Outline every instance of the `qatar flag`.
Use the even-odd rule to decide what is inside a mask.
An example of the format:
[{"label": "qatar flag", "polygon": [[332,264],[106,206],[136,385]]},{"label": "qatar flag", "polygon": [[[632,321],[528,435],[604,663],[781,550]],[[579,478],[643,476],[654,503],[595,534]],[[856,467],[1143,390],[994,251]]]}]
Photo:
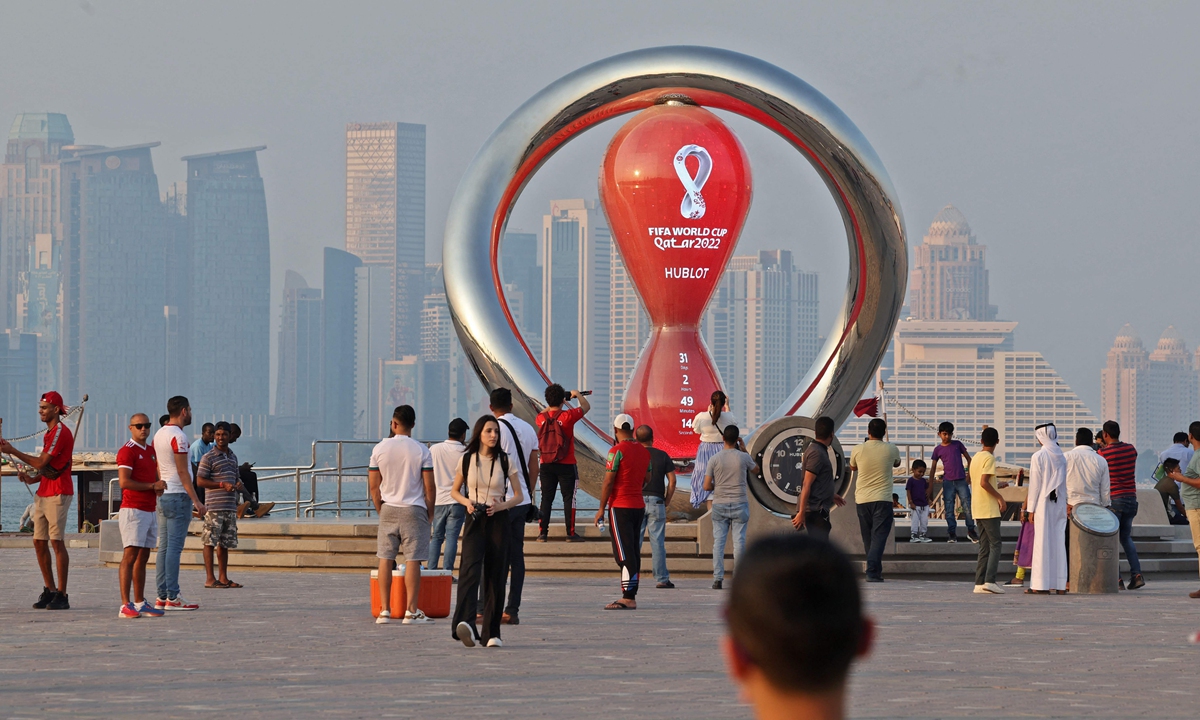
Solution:
[{"label": "qatar flag", "polygon": [[854,413],[856,417],[860,417],[864,415],[868,415],[873,417],[877,417],[879,413],[879,397],[873,397],[860,400],[856,405],[854,409]]}]

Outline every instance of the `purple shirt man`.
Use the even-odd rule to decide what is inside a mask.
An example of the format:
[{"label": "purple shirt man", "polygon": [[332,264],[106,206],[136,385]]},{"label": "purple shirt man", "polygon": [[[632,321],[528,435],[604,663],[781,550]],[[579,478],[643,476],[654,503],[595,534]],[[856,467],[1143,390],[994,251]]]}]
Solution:
[{"label": "purple shirt man", "polygon": [[939,444],[932,452],[931,463],[936,470],[936,463],[940,460],[944,467],[943,481],[948,480],[964,480],[966,476],[963,459],[966,448],[959,440],[951,440],[948,445]]}]

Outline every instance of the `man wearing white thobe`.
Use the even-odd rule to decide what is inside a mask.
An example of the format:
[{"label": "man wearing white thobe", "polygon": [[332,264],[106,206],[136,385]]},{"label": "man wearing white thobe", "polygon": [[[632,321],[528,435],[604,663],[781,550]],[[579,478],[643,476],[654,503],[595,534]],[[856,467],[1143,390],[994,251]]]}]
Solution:
[{"label": "man wearing white thobe", "polygon": [[1035,526],[1035,532],[1030,591],[1045,594],[1050,591],[1065,592],[1067,581],[1067,562],[1065,540],[1067,517],[1067,461],[1057,442],[1056,428],[1052,423],[1035,427],[1035,436],[1042,447],[1031,458],[1029,487],[1027,504]]},{"label": "man wearing white thobe", "polygon": [[1104,507],[1110,506],[1110,479],[1107,461],[1097,453],[1093,447],[1093,432],[1087,428],[1081,428],[1077,431],[1075,448],[1063,454],[1067,464],[1066,476],[1067,494],[1067,511],[1069,515],[1075,505],[1086,502],[1098,504]]}]

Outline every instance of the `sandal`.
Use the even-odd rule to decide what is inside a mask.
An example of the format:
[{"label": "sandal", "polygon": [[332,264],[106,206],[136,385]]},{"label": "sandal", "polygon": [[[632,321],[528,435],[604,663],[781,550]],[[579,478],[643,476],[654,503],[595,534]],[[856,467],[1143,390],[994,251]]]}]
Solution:
[{"label": "sandal", "polygon": [[206,584],[203,586],[207,589],[225,589],[230,586],[218,580],[211,584]]},{"label": "sandal", "polygon": [[637,605],[631,606],[627,604],[622,600],[617,600],[605,606],[604,610],[635,610]]},{"label": "sandal", "polygon": [[1031,588],[1027,588],[1024,592],[1024,594],[1030,594],[1047,595],[1051,592],[1047,590],[1034,590]]},{"label": "sandal", "polygon": [[234,589],[243,588],[244,586],[240,584],[233,581],[228,581],[223,587],[226,589]]}]

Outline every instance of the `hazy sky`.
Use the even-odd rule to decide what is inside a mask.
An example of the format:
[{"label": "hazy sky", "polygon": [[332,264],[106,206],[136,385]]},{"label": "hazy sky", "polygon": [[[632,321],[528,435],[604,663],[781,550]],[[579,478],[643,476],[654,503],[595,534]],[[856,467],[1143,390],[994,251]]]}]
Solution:
[{"label": "hazy sky", "polygon": [[[319,286],[321,247],[344,244],[344,126],[346,122],[395,120],[427,124],[427,257],[438,261],[447,208],[462,172],[491,131],[531,94],[581,65],[627,50],[670,44],[711,45],[756,55],[805,79],[843,109],[871,141],[899,193],[910,243],[918,243],[938,209],[951,202],[964,212],[981,243],[988,244],[992,297],[1003,319],[1018,320],[1017,347],[1041,351],[1097,414],[1099,410],[1099,371],[1118,328],[1130,321],[1151,348],[1166,325],[1174,324],[1193,348],[1200,337],[1200,313],[1191,312],[1198,220],[1200,85],[1200,4],[969,3],[535,2],[476,3],[130,2],[40,0],[0,4],[0,123],[21,111],[66,112],[79,142],[113,146],[160,140],[154,159],[161,187],[184,179],[183,155],[260,144],[271,228],[274,316],[284,271],[292,268]],[[821,271],[823,321],[828,325],[845,284],[846,243],[833,202],[803,160],[769,132],[740,122],[733,125],[748,148],[756,180],[756,198],[743,236],[745,248],[791,247],[805,268]],[[567,146],[526,190],[510,227],[536,228],[551,197],[595,197],[597,167],[613,122]]]}]

